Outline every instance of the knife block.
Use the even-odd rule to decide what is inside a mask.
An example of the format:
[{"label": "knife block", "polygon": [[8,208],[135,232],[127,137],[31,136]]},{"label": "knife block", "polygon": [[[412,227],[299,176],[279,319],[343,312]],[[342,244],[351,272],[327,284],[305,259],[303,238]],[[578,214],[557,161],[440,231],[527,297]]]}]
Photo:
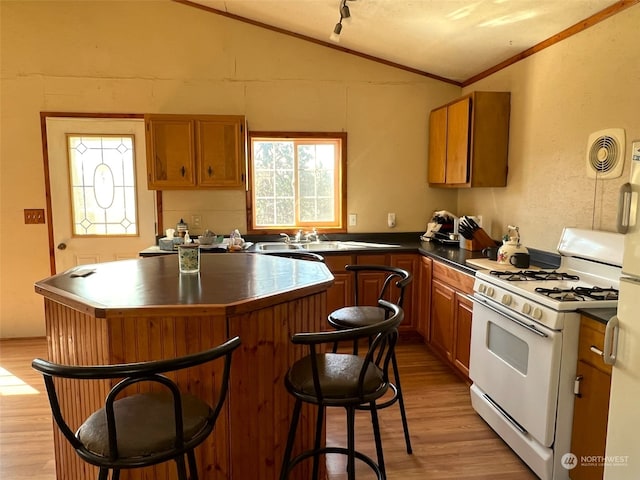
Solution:
[{"label": "knife block", "polygon": [[459,245],[462,249],[470,251],[480,251],[484,249],[483,244],[474,238],[470,240],[463,238],[465,237],[460,237]]}]

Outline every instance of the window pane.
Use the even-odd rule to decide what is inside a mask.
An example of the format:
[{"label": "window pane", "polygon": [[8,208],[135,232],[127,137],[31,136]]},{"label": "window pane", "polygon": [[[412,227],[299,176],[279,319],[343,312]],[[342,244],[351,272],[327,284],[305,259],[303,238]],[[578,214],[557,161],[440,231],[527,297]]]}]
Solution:
[{"label": "window pane", "polygon": [[252,173],[250,184],[254,223],[252,229],[285,227],[298,228],[305,228],[310,226],[343,228],[341,189],[343,161],[341,150],[341,143],[345,134],[337,134],[333,139],[324,134],[307,136],[291,134],[284,138],[259,136],[251,137],[251,151]]},{"label": "window pane", "polygon": [[69,165],[73,228],[74,235],[138,235],[136,207],[134,146],[132,136],[88,136],[68,135]]}]

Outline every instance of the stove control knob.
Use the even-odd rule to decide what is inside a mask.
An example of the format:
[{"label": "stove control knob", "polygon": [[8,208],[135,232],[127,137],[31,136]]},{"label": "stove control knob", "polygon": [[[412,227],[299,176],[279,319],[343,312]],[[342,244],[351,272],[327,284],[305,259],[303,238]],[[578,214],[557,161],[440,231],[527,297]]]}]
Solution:
[{"label": "stove control knob", "polygon": [[527,303],[524,303],[522,307],[522,312],[527,315],[531,312],[531,305]]},{"label": "stove control knob", "polygon": [[533,310],[532,315],[534,319],[540,320],[542,317],[542,313],[543,313],[541,309],[537,307],[536,306]]},{"label": "stove control knob", "polygon": [[478,288],[478,289],[480,293],[485,293],[486,289],[486,286],[484,284],[480,284]]},{"label": "stove control knob", "polygon": [[491,287],[487,287],[486,292],[487,295],[491,297],[493,297],[495,292],[494,293],[494,289]]},{"label": "stove control knob", "polygon": [[502,297],[502,304],[508,306],[512,303],[512,299],[511,295],[507,294],[504,294]]}]

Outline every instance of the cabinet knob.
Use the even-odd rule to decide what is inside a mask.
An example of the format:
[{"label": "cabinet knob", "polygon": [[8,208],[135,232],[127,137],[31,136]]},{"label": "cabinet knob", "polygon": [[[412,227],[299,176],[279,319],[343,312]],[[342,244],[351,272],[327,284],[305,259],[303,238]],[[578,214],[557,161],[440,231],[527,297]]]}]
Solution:
[{"label": "cabinet knob", "polygon": [[181,174],[183,178],[186,174],[186,169],[183,165],[181,168]]},{"label": "cabinet knob", "polygon": [[65,250],[67,247],[66,243],[62,242],[57,245],[57,249],[61,250]]},{"label": "cabinet knob", "polygon": [[210,166],[209,166],[207,171],[209,176],[211,177],[213,173],[213,168]]}]

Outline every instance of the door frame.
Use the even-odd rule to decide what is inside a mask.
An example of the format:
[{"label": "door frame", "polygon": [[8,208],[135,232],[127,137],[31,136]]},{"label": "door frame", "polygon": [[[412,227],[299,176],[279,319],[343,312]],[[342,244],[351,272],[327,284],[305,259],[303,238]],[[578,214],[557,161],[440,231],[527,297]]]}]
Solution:
[{"label": "door frame", "polygon": [[[107,119],[111,118],[124,119],[144,119],[144,114],[118,113],[98,113],[76,112],[40,112],[41,135],[43,154],[43,161],[45,188],[45,196],[46,202],[45,213],[47,225],[49,251],[50,271],[52,276],[56,274],[54,234],[51,192],[49,155],[47,137],[47,118],[59,117],[70,118],[84,118]],[[157,232],[161,232],[165,230],[162,223],[162,191],[156,190],[156,197],[157,225]]]}]

